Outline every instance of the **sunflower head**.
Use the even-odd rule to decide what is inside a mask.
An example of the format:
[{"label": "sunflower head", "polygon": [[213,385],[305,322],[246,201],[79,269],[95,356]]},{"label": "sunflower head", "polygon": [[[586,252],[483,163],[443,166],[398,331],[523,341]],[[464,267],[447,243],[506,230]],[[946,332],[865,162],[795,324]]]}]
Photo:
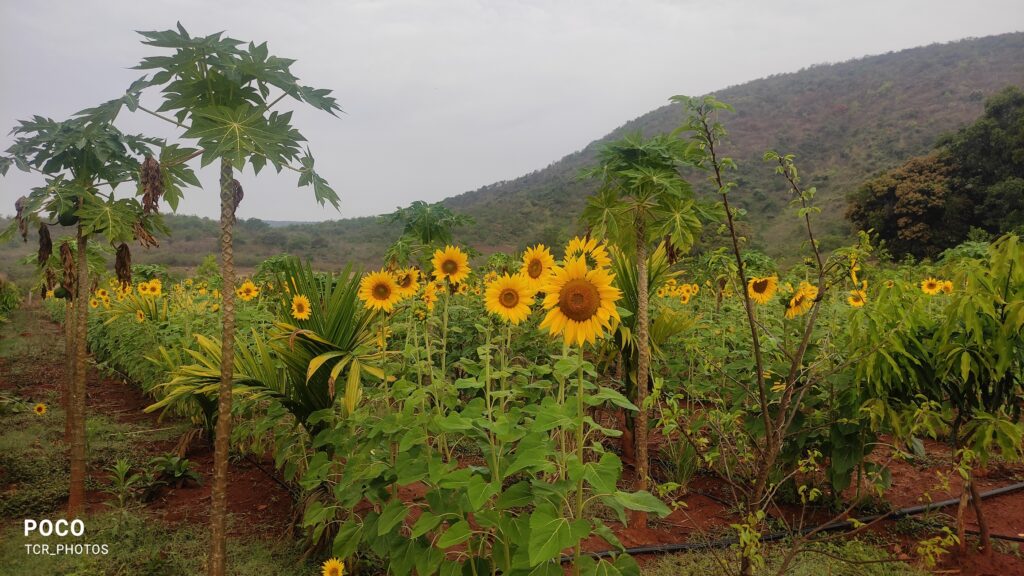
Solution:
[{"label": "sunflower head", "polygon": [[415,267],[410,267],[398,271],[394,276],[396,285],[401,299],[413,296],[419,289],[419,272]]},{"label": "sunflower head", "polygon": [[438,299],[438,294],[437,296],[438,289],[436,283],[430,282],[425,285],[421,298],[425,305],[428,311],[432,311]]},{"label": "sunflower head", "polygon": [[94,297],[89,299],[89,307],[94,309],[98,307],[99,305],[99,301]]},{"label": "sunflower head", "polygon": [[565,267],[554,267],[544,288],[546,294],[543,304],[548,313],[540,325],[542,329],[546,328],[552,336],[561,335],[566,344],[582,346],[584,342],[594,343],[596,339],[604,336],[605,329],[611,329],[613,319],[617,321],[619,317],[615,303],[621,296],[621,292],[611,284],[615,276],[603,268],[589,269],[583,257],[567,260]]},{"label": "sunflower head", "polygon": [[945,294],[952,294],[954,290],[954,286],[952,281],[947,280],[942,282],[941,291]]},{"label": "sunflower head", "polygon": [[528,280],[522,275],[510,276],[504,273],[504,275],[487,284],[485,294],[485,307],[488,311],[513,324],[519,324],[529,316],[531,307],[534,301],[535,291],[531,288]]},{"label": "sunflower head", "polygon": [[259,288],[250,280],[246,280],[236,291],[236,293],[241,300],[248,302],[255,298],[259,295]]},{"label": "sunflower head", "polygon": [[747,292],[750,299],[757,303],[762,305],[768,303],[778,289],[778,278],[775,276],[767,277],[753,277],[748,281]]},{"label": "sunflower head", "polygon": [[523,257],[523,261],[520,273],[535,290],[542,289],[548,275],[556,263],[549,249],[542,244],[539,244],[526,250]]},{"label": "sunflower head", "polygon": [[143,311],[141,310],[136,310],[135,316],[138,323],[142,323],[145,321],[146,317]]},{"label": "sunflower head", "polygon": [[932,277],[929,277],[922,281],[920,285],[922,292],[928,295],[937,295],[942,289],[942,282]]},{"label": "sunflower head", "polygon": [[38,403],[34,406],[33,410],[37,415],[42,416],[46,414],[47,410],[47,406],[43,403]]},{"label": "sunflower head", "polygon": [[344,576],[344,563],[336,558],[330,558],[322,564],[322,576]]},{"label": "sunflower head", "polygon": [[306,320],[310,318],[311,312],[310,301],[305,295],[297,294],[292,298],[291,307],[291,313],[292,317],[298,320]]},{"label": "sunflower head", "polygon": [[143,281],[138,284],[137,289],[139,294],[144,295],[148,295],[150,290],[150,286],[149,282]]},{"label": "sunflower head", "polygon": [[847,299],[849,305],[855,308],[859,308],[863,307],[866,303],[867,297],[865,291],[856,289],[855,290],[851,290]]},{"label": "sunflower head", "polygon": [[577,236],[572,239],[568,244],[565,251],[565,258],[566,264],[573,259],[583,258],[588,268],[609,268],[611,265],[611,260],[609,256],[604,242],[598,243],[597,240],[591,237],[582,238]]},{"label": "sunflower head", "polygon": [[470,270],[468,263],[468,256],[458,248],[453,246],[447,245],[443,251],[439,249],[435,251],[432,261],[433,269],[433,275],[435,279],[445,279],[452,283],[457,283],[461,282],[468,277]]},{"label": "sunflower head", "polygon": [[393,275],[384,269],[366,275],[361,281],[358,296],[364,303],[366,308],[391,312],[396,304],[401,298],[400,290]]}]

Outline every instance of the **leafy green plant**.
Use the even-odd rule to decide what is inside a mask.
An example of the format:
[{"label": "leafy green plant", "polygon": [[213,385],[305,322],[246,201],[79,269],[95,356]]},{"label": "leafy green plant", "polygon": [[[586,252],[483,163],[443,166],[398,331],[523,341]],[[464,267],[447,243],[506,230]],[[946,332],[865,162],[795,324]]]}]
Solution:
[{"label": "leafy green plant", "polygon": [[164,455],[152,458],[148,464],[152,471],[153,477],[158,481],[179,488],[190,482],[201,485],[202,478],[192,467],[192,463],[187,459],[174,455]]}]

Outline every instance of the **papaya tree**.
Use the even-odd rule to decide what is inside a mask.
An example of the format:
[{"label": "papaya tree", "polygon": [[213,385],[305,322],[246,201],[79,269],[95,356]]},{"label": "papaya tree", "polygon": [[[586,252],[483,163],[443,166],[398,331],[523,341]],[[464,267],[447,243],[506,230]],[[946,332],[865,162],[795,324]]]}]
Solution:
[{"label": "papaya tree", "polygon": [[[645,405],[651,356],[650,338],[648,252],[653,241],[665,241],[677,250],[688,251],[701,230],[701,224],[690,186],[679,174],[678,167],[685,161],[686,145],[672,136],[660,135],[647,139],[637,133],[605,146],[599,153],[599,165],[587,173],[601,179],[601,188],[588,202],[582,217],[591,227],[591,233],[598,237],[607,237],[632,256],[635,263],[635,279],[636,309],[633,335],[626,340],[636,351],[635,375],[624,375],[632,385],[634,396],[629,399],[640,408],[634,422],[636,490],[647,490],[649,465],[648,446],[648,409]],[[646,525],[646,515],[640,512],[633,515],[634,522],[642,526]]]},{"label": "papaya tree", "polygon": [[[302,85],[290,71],[293,60],[270,55],[266,44],[245,43],[217,33],[193,38],[180,23],[172,30],[141,32],[143,44],[161,49],[167,53],[144,58],[136,67],[147,74],[132,84],[123,97],[105,104],[110,111],[124,107],[160,118],[180,129],[180,138],[195,142],[202,167],[219,160],[222,303],[221,371],[215,437],[215,456],[211,514],[211,544],[208,568],[210,575],[223,575],[226,567],[225,540],[227,473],[231,420],[235,317],[235,284],[233,230],[236,210],[244,192],[234,174],[248,165],[255,176],[269,164],[279,172],[288,169],[298,173],[298,186],[311,186],[317,202],[338,207],[338,195],[315,170],[313,156],[301,144],[306,140],[292,124],[292,111],[279,111],[276,106],[288,97],[334,115],[341,110],[328,90]],[[139,103],[144,91],[159,88],[162,103],[154,110]],[[177,208],[170,197],[171,208]]]},{"label": "papaya tree", "polygon": [[[45,182],[18,201],[16,224],[4,234],[11,233],[17,227],[25,240],[29,223],[39,224],[40,248],[37,262],[46,265],[52,248],[48,226],[75,226],[75,249],[63,243],[60,255],[63,277],[59,292],[74,303],[66,309],[72,313],[65,321],[68,337],[71,373],[67,409],[70,461],[68,515],[75,516],[84,511],[86,466],[85,397],[87,370],[86,335],[90,295],[93,289],[89,280],[89,239],[104,237],[117,252],[117,270],[122,283],[130,282],[130,253],[127,243],[137,240],[146,245],[155,243],[153,233],[161,229],[159,215],[145,207],[144,200],[151,187],[144,185],[143,157],[154,163],[152,149],[163,141],[123,134],[112,123],[116,115],[97,115],[88,110],[69,120],[59,121],[39,116],[21,122],[12,130],[15,140],[0,160],[0,176],[12,166],[40,174]],[[177,191],[180,183],[190,178],[190,173],[183,166],[169,171],[159,185]],[[143,202],[134,196],[117,198],[114,189],[125,182],[136,182],[134,192],[143,194]]]}]

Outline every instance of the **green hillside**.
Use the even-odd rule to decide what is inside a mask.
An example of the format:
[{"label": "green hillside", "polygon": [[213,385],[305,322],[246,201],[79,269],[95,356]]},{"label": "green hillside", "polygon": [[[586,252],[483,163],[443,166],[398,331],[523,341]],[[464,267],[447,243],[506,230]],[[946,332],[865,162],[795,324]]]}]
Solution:
[{"label": "green hillside", "polygon": [[[735,106],[735,113],[722,117],[731,135],[723,151],[739,164],[735,202],[747,209],[754,231],[753,244],[778,257],[795,249],[801,238],[788,213],[785,188],[761,158],[766,149],[796,154],[806,182],[818,187],[823,245],[828,248],[843,242],[851,232],[843,218],[847,195],[868,177],[928,150],[940,136],[971,122],[982,113],[985,98],[1009,84],[1024,85],[1024,32],[917,48],[768,77],[718,91],[716,97]],[[649,134],[674,130],[682,120],[678,105],[666,105],[628,122],[597,141],[547,167],[513,180],[497,183],[444,200],[450,209],[470,215],[475,222],[457,232],[461,241],[483,252],[518,249],[533,242],[558,243],[577,231],[576,217],[597,182],[579,180],[578,173],[592,163],[600,144],[634,130]],[[348,262],[377,265],[387,246],[399,236],[399,227],[373,217],[276,227],[260,221],[243,221],[236,237],[236,258],[244,269],[268,256],[284,252],[309,257],[319,269],[336,269]],[[172,215],[167,222],[175,233],[154,250],[132,249],[135,263],[161,263],[177,269],[196,267],[205,255],[217,251],[217,226],[212,220]],[[16,241],[0,247],[0,270],[15,280],[30,277],[32,268],[13,264],[34,249],[32,237],[28,246]],[[701,174],[691,174],[692,183],[707,194],[708,186]]]}]

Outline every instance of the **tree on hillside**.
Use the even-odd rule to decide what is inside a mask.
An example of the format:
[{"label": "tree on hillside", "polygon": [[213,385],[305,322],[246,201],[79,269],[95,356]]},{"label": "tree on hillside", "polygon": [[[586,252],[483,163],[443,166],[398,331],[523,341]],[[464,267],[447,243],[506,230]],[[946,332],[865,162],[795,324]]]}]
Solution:
[{"label": "tree on hillside", "polygon": [[889,250],[898,255],[908,254],[918,258],[931,257],[966,240],[972,226],[996,235],[1024,226],[1024,92],[1012,85],[987,100],[984,115],[971,125],[942,139],[930,154],[912,158],[901,165],[865,182],[850,199],[847,216],[860,229],[871,230],[887,243]]},{"label": "tree on hillside", "polygon": [[[227,471],[231,421],[235,316],[234,303],[235,287],[233,233],[236,209],[243,196],[243,188],[234,175],[248,164],[256,176],[269,162],[278,172],[287,168],[298,174],[298,186],[311,186],[318,203],[338,206],[338,196],[316,172],[312,155],[300,145],[306,140],[291,123],[293,113],[273,110],[286,96],[334,115],[340,109],[328,90],[303,86],[289,70],[294,61],[270,55],[266,44],[243,43],[219,33],[193,38],[179,23],[176,30],[141,32],[146,45],[168,50],[170,54],[144,58],[137,67],[148,74],[132,84],[124,96],[94,109],[94,115],[115,115],[122,107],[147,113],[180,128],[182,138],[196,141],[199,149],[187,157],[200,156],[202,167],[219,160],[220,174],[221,280],[222,316],[221,375],[215,438],[214,480],[211,492],[211,543],[208,573],[217,576],[225,574]],[[144,90],[161,86],[162,104],[154,111],[139,103]],[[179,198],[167,196],[173,210]]]}]

